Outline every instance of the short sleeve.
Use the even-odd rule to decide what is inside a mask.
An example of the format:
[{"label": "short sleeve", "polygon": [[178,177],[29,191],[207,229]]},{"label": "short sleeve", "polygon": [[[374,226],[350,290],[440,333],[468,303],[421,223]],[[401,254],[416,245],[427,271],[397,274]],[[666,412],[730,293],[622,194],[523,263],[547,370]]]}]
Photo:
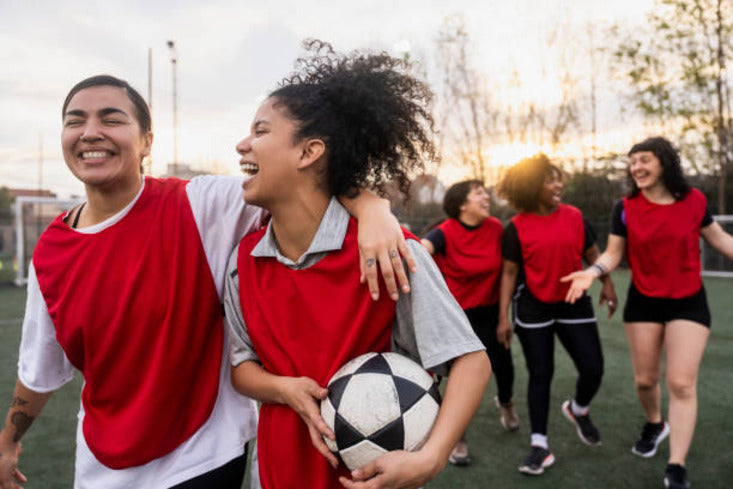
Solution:
[{"label": "short sleeve", "polygon": [[73,368],[56,338],[54,325],[48,312],[47,307],[39,286],[33,265],[30,265],[28,279],[28,289],[25,314],[23,322],[18,364],[18,378],[23,385],[36,392],[44,393],[54,391],[73,379]]},{"label": "short sleeve", "polygon": [[261,227],[267,213],[263,209],[245,203],[243,194],[241,177],[207,175],[193,178],[186,186],[187,195],[219,295],[222,295],[224,275],[231,251],[243,236]]},{"label": "short sleeve", "polygon": [[597,234],[591,223],[585,219],[583,219],[584,229],[584,243],[583,250],[585,251],[592,247],[592,246],[596,244],[597,238]]},{"label": "short sleeve", "polygon": [[445,255],[446,247],[445,235],[440,228],[437,227],[432,229],[426,234],[424,239],[428,240],[433,246],[435,254]]},{"label": "short sleeve", "polygon": [[426,368],[439,375],[447,375],[450,368],[450,361],[465,354],[485,349],[483,345],[474,332],[463,311],[449,291],[446,284],[437,267],[425,249],[416,241],[411,239],[406,241],[416,261],[418,271],[410,275],[411,293],[401,294],[397,303],[395,323],[392,338],[392,350],[415,359]]},{"label": "short sleeve", "polygon": [[523,263],[521,247],[516,228],[511,220],[504,230],[502,237],[502,255],[503,259],[514,262],[519,264]]},{"label": "short sleeve", "polygon": [[259,363],[259,359],[248,335],[241,307],[239,291],[239,281],[237,269],[237,260],[239,247],[237,246],[233,251],[230,257],[227,268],[224,291],[223,303],[225,314],[225,320],[229,328],[230,334],[230,362],[232,366],[236,366],[246,361],[254,361]]},{"label": "short sleeve", "polygon": [[625,213],[624,205],[622,199],[615,204],[612,212],[610,233],[621,237],[626,238],[627,236],[627,231]]},{"label": "short sleeve", "polygon": [[703,217],[701,225],[701,228],[704,228],[708,226],[714,222],[712,215],[707,207],[706,207],[704,216]]}]

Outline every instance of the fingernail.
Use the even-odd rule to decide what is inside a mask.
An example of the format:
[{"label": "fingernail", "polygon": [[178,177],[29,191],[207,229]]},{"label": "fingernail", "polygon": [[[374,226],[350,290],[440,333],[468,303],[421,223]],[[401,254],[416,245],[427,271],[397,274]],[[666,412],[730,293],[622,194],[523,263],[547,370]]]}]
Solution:
[{"label": "fingernail", "polygon": [[410,289],[409,285],[403,285],[402,289],[403,291],[403,292],[407,293],[411,290]]},{"label": "fingernail", "polygon": [[391,296],[392,300],[397,301],[399,299],[399,295],[398,293],[395,293],[391,294]]},{"label": "fingernail", "polygon": [[371,296],[373,300],[377,300],[378,298],[378,294],[376,293],[372,293]]}]

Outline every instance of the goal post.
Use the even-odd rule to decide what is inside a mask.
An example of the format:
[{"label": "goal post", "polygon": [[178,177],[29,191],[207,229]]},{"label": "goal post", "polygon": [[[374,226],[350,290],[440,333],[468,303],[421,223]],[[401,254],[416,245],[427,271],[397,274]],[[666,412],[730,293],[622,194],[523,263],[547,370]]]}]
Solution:
[{"label": "goal post", "polygon": [[27,282],[28,269],[35,245],[41,234],[54,218],[81,201],[81,199],[62,199],[51,197],[20,196],[15,199],[13,209],[15,238],[14,257],[15,278],[14,283],[19,286],[24,286]]},{"label": "goal post", "polygon": [[[722,277],[733,278],[733,262],[732,262],[712,248],[701,237],[701,250],[702,272],[703,276]],[[730,234],[733,234],[733,215],[716,215],[712,218],[720,224],[723,229]]]}]

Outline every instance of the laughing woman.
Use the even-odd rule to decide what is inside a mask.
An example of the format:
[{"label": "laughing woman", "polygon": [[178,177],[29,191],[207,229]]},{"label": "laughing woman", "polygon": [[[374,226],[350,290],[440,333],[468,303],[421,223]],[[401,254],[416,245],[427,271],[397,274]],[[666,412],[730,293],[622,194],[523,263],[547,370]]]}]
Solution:
[{"label": "laughing woman", "polygon": [[[564,303],[567,286],[560,283],[560,277],[582,268],[582,259],[593,264],[599,253],[591,232],[578,209],[559,202],[563,186],[562,173],[543,154],[520,161],[508,170],[499,185],[499,191],[519,213],[513,217],[504,232],[502,253],[504,258],[500,297],[498,336],[507,345],[511,337],[508,309],[514,291],[514,321],[529,373],[528,400],[531,429],[531,450],[519,467],[521,473],[539,475],[554,462],[554,455],[549,451],[547,432],[550,390],[554,367],[554,338],[555,334],[574,362],[579,374],[574,397],[562,404],[562,414],[576,426],[577,433],[583,443],[593,446],[601,444],[600,433],[588,415],[590,402],[600,387],[603,371],[603,358],[596,320],[590,298],[584,295],[575,305]],[[610,315],[616,308],[616,295],[611,279],[605,276],[601,302],[608,301]]]},{"label": "laughing woman", "polygon": [[[448,291],[433,261],[415,238],[406,240],[418,263],[418,272],[411,275],[411,294],[401,294],[396,304],[388,299],[372,303],[354,279],[357,251],[354,232],[356,224],[334,197],[371,182],[378,187],[390,181],[406,190],[409,172],[421,167],[423,157],[434,155],[427,126],[433,124],[426,106],[431,94],[423,84],[401,70],[401,62],[383,54],[336,55],[328,44],[312,41],[313,56],[299,60],[300,71],[282,83],[258,108],[249,135],[237,145],[245,171],[254,175],[245,185],[245,198],[269,210],[272,218],[267,228],[244,238],[230,260],[225,307],[234,339],[232,381],[239,392],[263,401],[258,434],[259,474],[264,489],[312,488],[417,487],[438,475],[478,406],[490,374],[490,363],[463,312]],[[320,416],[317,402],[325,397],[327,380],[348,360],[366,352],[391,350],[410,356],[425,367],[449,378],[438,418],[426,444],[417,452],[391,452],[350,474],[341,468],[320,436],[334,437]],[[401,259],[396,249],[389,254],[395,262]]]},{"label": "laughing woman", "polygon": [[[632,358],[636,391],[646,419],[640,438],[631,449],[634,454],[646,458],[654,456],[660,443],[669,435],[670,453],[664,479],[666,487],[681,489],[689,487],[685,463],[694,432],[697,413],[697,378],[704,350],[710,333],[711,317],[702,281],[699,242],[701,236],[712,247],[733,261],[733,237],[712,220],[704,195],[688,185],[683,175],[679,155],[670,142],[662,137],[654,137],[634,145],[629,152],[630,161],[628,171],[631,193],[614,206],[611,231],[606,249],[590,268],[564,277],[565,281],[573,281],[566,297],[569,302],[575,302],[590,286],[595,277],[603,275],[617,267],[625,253],[631,270],[632,278],[624,311],[624,321]],[[666,382],[669,394],[668,424],[662,415],[660,382],[663,350],[666,354]]]}]

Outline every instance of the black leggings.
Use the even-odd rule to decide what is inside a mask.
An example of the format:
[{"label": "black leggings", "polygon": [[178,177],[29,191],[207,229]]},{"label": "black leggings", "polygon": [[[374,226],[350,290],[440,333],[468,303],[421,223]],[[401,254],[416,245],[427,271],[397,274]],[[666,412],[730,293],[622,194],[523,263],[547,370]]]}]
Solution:
[{"label": "black leggings", "polygon": [[240,456],[217,468],[176,485],[169,489],[209,489],[213,488],[220,489],[240,489],[243,482],[247,461],[248,444],[245,444],[243,455]]},{"label": "black leggings", "polygon": [[528,403],[532,433],[536,433],[546,435],[550,396],[550,388],[554,367],[554,335],[556,334],[573,361],[579,373],[576,384],[575,401],[582,406],[588,406],[600,386],[603,373],[603,358],[597,324],[593,322],[574,324],[566,324],[555,322],[548,326],[534,328],[516,327],[515,331],[520,340],[529,372]]},{"label": "black leggings", "polygon": [[475,332],[486,348],[491,364],[493,373],[497,384],[498,398],[501,403],[506,403],[512,400],[513,394],[514,370],[512,359],[511,350],[506,348],[498,342],[496,334],[498,322],[498,305],[492,306],[481,306],[464,310]]}]

